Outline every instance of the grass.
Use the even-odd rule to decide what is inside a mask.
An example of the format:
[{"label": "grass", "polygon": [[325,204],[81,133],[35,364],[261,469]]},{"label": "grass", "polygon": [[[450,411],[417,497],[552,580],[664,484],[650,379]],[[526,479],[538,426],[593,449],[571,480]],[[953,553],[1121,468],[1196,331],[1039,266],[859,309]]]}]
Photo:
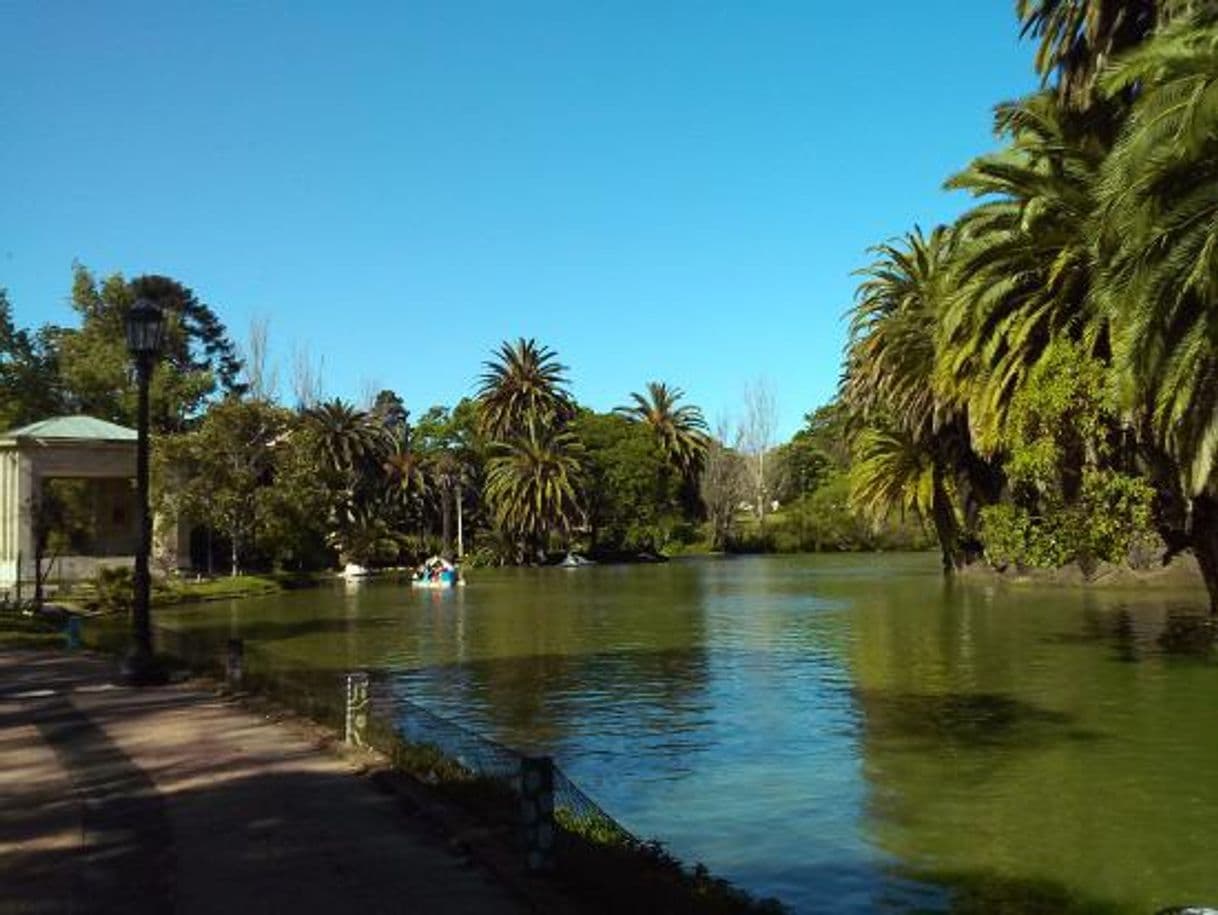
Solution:
[{"label": "grass", "polygon": [[38,614],[28,615],[14,608],[5,607],[0,610],[0,649],[56,649],[63,648],[65,644],[65,636],[61,625]]},{"label": "grass", "polygon": [[249,575],[238,575],[193,581],[182,579],[167,579],[154,588],[153,605],[163,605],[189,602],[234,599],[277,593],[286,589],[280,580],[271,576]]},{"label": "grass", "polygon": [[[275,573],[254,575],[224,576],[194,580],[183,578],[154,578],[151,601],[153,607],[171,606],[176,604],[239,599],[261,596],[318,585],[332,576],[322,573]],[[76,584],[69,590],[56,595],[55,602],[71,609],[95,611],[126,611],[129,607],[129,596],[132,586],[128,569],[127,574],[108,574],[104,579]]]}]

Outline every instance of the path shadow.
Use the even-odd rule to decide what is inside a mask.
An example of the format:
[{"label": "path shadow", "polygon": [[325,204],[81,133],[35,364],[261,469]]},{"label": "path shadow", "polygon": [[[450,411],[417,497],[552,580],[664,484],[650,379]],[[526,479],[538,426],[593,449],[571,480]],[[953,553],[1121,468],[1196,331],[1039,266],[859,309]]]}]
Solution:
[{"label": "path shadow", "polygon": [[67,773],[80,810],[82,830],[90,852],[71,868],[72,896],[85,912],[164,913],[173,911],[172,877],[174,872],[172,835],[165,804],[148,775],[94,722],[62,695],[33,704],[31,717],[45,742],[52,748]]}]

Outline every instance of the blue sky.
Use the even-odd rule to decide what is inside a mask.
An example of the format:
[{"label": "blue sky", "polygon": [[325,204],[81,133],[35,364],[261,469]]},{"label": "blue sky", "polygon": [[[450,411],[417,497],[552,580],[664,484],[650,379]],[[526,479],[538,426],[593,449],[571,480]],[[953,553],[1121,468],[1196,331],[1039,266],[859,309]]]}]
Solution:
[{"label": "blue sky", "polygon": [[568,2],[148,3],[0,0],[0,276],[22,324],[71,321],[67,300],[73,259],[100,273],[165,273],[190,285],[243,340],[252,316],[267,317],[285,394],[294,346],[324,355],[327,392],[355,398],[371,384],[395,388],[414,411],[470,393],[483,359],[503,339],[531,335],[560,351],[580,401],[607,410],[652,378],[679,385],[712,416],[737,411],[745,381],[764,375],[776,391],[784,437],[835,389],[845,331],[842,321],[867,246],[908,228],[948,219],[968,202],[940,190],[944,177],[992,145],[990,107],[1034,87],[1030,46],[1020,42],[1010,0],[898,2]]}]

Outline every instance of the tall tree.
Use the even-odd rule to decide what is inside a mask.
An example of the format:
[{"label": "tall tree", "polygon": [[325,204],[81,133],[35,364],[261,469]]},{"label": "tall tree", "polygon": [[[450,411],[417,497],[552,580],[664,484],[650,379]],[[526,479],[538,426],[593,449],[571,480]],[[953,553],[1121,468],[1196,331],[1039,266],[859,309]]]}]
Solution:
[{"label": "tall tree", "polygon": [[530,430],[548,429],[562,424],[574,415],[574,404],[567,390],[566,367],[559,362],[555,352],[529,339],[520,338],[514,344],[503,342],[492,360],[484,363],[485,370],[480,379],[477,397],[481,415],[482,430],[491,440],[504,441],[513,436],[528,434]]},{"label": "tall tree", "polygon": [[499,527],[516,537],[525,555],[537,556],[545,547],[551,533],[567,537],[583,515],[579,497],[581,478],[581,445],[571,432],[542,429],[529,425],[524,433],[501,445],[488,466],[485,493]]},{"label": "tall tree", "polygon": [[58,371],[57,330],[48,327],[34,333],[15,325],[6,290],[0,287],[0,433],[65,411]]},{"label": "tall tree", "polygon": [[995,451],[1012,397],[1057,336],[1085,343],[1089,352],[1102,353],[1108,344],[1104,314],[1090,306],[1088,297],[1094,264],[1087,224],[1094,214],[1094,181],[1106,150],[1103,143],[1085,134],[1051,94],[1043,93],[997,108],[996,131],[1011,141],[1003,151],[981,157],[948,181],[949,188],[966,190],[982,201],[960,219],[954,235],[953,270],[939,290],[940,304],[937,320],[936,398],[955,409],[967,409],[975,442],[982,451]]},{"label": "tall tree", "polygon": [[258,400],[245,401],[233,396],[213,405],[195,429],[186,434],[162,437],[158,444],[158,471],[160,497],[176,511],[219,532],[230,545],[230,571],[233,576],[240,574],[243,560],[267,520],[268,504],[265,496],[273,480],[276,447],[282,447],[291,418],[288,412]]},{"label": "tall tree", "polygon": [[357,409],[339,398],[302,411],[302,416],[311,425],[314,432],[314,444],[320,464],[334,476],[344,479],[350,479],[368,473],[370,468],[378,468],[389,451],[390,439],[385,427],[375,415]]},{"label": "tall tree", "polygon": [[631,392],[630,397],[633,402],[630,406],[617,407],[616,412],[634,421],[644,423],[653,432],[663,456],[682,478],[691,479],[696,477],[707,443],[707,425],[700,408],[690,404],[678,405],[684,397],[684,391],[661,382],[647,382],[646,393]]},{"label": "tall tree", "polygon": [[1163,0],[1017,0],[1016,11],[1022,26],[1022,34],[1038,41],[1034,65],[1044,82],[1055,81],[1057,93],[1064,102],[1075,108],[1086,107],[1094,101],[1097,76],[1118,54],[1142,42],[1154,29],[1163,9],[1183,5]]},{"label": "tall tree", "polygon": [[700,492],[711,528],[712,549],[721,550],[729,545],[735,532],[736,517],[741,503],[747,496],[749,488],[747,467],[741,455],[738,430],[733,441],[728,441],[731,434],[729,421],[720,420],[714,434],[709,437],[700,480]]},{"label": "tall tree", "polygon": [[80,329],[63,331],[59,339],[59,364],[65,393],[74,409],[133,426],[136,409],[136,385],[132,379],[125,335],[125,315],[137,299],[145,298],[162,307],[167,319],[161,362],[164,370],[153,373],[151,390],[152,424],[156,431],[181,431],[215,397],[244,393],[241,362],[222,322],[208,305],[200,301],[188,287],[168,277],[153,275],[139,276],[129,282],[116,273],[99,284],[86,268],[76,265],[71,301],[81,319]]},{"label": "tall tree", "polygon": [[604,414],[583,411],[570,426],[581,442],[582,501],[586,512],[591,551],[659,552],[670,535],[673,518],[669,509],[674,496],[667,460],[650,428],[616,413]]},{"label": "tall tree", "polygon": [[308,429],[306,440],[314,451],[314,459],[322,473],[331,496],[330,521],[331,540],[345,561],[359,563],[387,548],[390,538],[383,512],[386,507],[385,463],[393,448],[392,436],[376,416],[337,399],[306,409],[302,414],[302,421]]},{"label": "tall tree", "polygon": [[852,502],[878,518],[893,510],[911,510],[934,523],[947,573],[963,563],[959,516],[949,479],[958,467],[967,466],[970,452],[965,414],[938,396],[933,383],[938,352],[934,328],[950,286],[949,273],[954,240],[952,233],[941,226],[927,235],[917,228],[900,240],[877,246],[873,262],[864,269],[853,311],[841,397],[854,416],[857,430],[856,461],[850,476]]},{"label": "tall tree", "polygon": [[754,510],[759,521],[763,527],[768,502],[771,498],[767,465],[768,454],[773,445],[777,419],[777,409],[773,391],[767,382],[760,378],[746,384],[744,392],[744,410],[738,437],[740,448],[746,460],[750,478]]},{"label": "tall tree", "polygon": [[1212,611],[1218,613],[1218,246],[1218,26],[1182,22],[1127,56],[1104,80],[1105,91],[1116,94],[1136,85],[1140,96],[1102,175],[1098,246],[1104,263],[1096,296],[1113,321],[1115,360],[1126,402],[1152,451],[1171,459],[1188,500],[1187,532],[1207,583]]}]

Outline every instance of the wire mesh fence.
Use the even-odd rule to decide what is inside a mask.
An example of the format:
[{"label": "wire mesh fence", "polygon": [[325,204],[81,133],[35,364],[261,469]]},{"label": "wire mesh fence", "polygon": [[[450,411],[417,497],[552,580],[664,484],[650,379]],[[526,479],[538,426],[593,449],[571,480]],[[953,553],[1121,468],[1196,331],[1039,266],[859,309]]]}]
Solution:
[{"label": "wire mesh fence", "polygon": [[[501,743],[400,695],[385,672],[372,670],[367,681],[366,742],[387,755],[396,766],[416,774],[473,807],[484,819],[518,821],[524,766],[534,757]],[[340,730],[349,727],[346,672],[312,669],[259,644],[241,642],[236,655],[228,639],[160,625],[154,630],[158,649],[185,662],[193,670],[233,682],[233,663],[239,664],[240,689],[265,695],[310,718]],[[561,850],[567,837],[614,846],[640,846],[644,844],[577,785],[558,765],[553,765],[552,791],[544,812],[555,828],[554,845]]]},{"label": "wire mesh fence", "polygon": [[401,695],[385,671],[356,672],[314,669],[264,645],[248,643],[233,646],[228,638],[162,626],[154,628],[158,650],[184,661],[191,669],[223,679],[245,692],[257,693],[351,737],[353,723],[358,721],[359,741],[384,753],[394,766],[425,782],[503,835],[513,836],[530,871],[559,870],[568,885],[577,886],[609,911],[661,911],[675,915],[769,915],[786,911],[774,899],[757,901],[699,867],[687,870],[656,841],[642,841],[604,809],[548,757],[531,756],[484,736]]}]

